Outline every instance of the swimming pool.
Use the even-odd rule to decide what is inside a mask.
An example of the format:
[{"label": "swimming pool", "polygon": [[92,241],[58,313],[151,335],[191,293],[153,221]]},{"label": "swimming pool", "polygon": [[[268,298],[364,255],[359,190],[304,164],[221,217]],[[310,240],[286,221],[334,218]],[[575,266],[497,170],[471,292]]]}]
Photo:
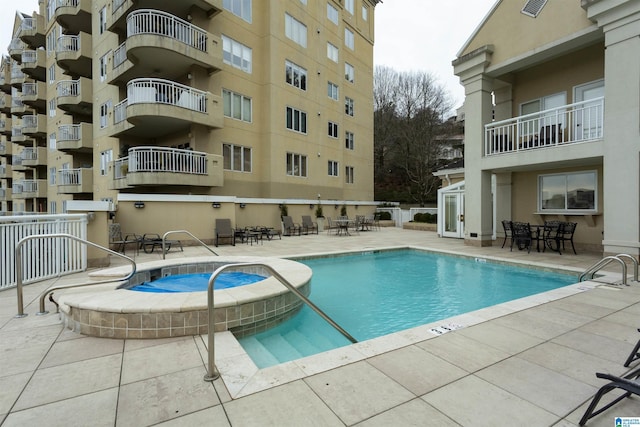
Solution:
[{"label": "swimming pool", "polygon": [[[313,269],[310,299],[359,341],[366,340],[515,299],[562,287],[576,282],[576,275],[550,272],[487,262],[483,259],[472,259],[431,253],[415,250],[399,250],[353,255],[297,260]],[[302,310],[288,321],[272,329],[255,335],[239,338],[240,343],[258,367],[262,368],[350,344],[351,343],[305,306]]]},{"label": "swimming pool", "polygon": [[[206,291],[208,287],[208,282],[212,273],[194,273],[170,275],[150,281],[128,288],[133,291],[159,293],[191,292]],[[232,271],[219,274],[214,284],[216,290],[223,289],[227,289],[254,283],[264,280],[266,276],[238,271],[236,272]]]}]

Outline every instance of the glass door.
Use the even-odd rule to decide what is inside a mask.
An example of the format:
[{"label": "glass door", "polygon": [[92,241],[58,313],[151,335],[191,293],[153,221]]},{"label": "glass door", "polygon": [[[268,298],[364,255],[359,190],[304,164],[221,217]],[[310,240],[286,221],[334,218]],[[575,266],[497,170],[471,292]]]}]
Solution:
[{"label": "glass door", "polygon": [[444,218],[443,227],[443,237],[464,238],[464,192],[452,192],[450,193],[445,193],[443,199],[444,210],[443,213]]},{"label": "glass door", "polygon": [[[602,102],[598,101],[585,103],[581,108],[575,111],[575,127],[574,131],[576,140],[584,140],[602,138],[603,116]],[[586,84],[575,88],[575,102],[588,101],[594,99],[604,97],[604,81],[598,81],[592,83]]]}]

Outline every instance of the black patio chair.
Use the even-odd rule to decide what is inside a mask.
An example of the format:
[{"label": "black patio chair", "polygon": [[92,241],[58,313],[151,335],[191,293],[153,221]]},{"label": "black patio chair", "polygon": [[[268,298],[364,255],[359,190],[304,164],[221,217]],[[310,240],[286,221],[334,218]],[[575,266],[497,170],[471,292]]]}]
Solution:
[{"label": "black patio chair", "polygon": [[543,252],[545,252],[547,248],[560,254],[561,254],[561,249],[560,251],[563,223],[559,221],[545,221],[544,224],[542,239],[544,244],[543,247]]},{"label": "black patio chair", "polygon": [[[629,367],[630,364],[634,361],[640,358],[640,351],[639,353],[640,347],[640,340],[639,340],[630,354],[624,364],[624,367]],[[638,329],[638,332],[640,332],[640,329]]]},{"label": "black patio chair", "polygon": [[511,246],[513,246],[512,231],[512,222],[509,220],[502,220],[502,224],[504,231],[504,238],[502,246],[503,249],[505,245],[507,240],[510,239],[511,241]]},{"label": "black patio chair", "polygon": [[532,241],[532,235],[530,225],[529,223],[517,222],[512,222],[512,242],[511,251],[514,243],[518,249],[521,250],[527,249],[528,252],[530,252]]},{"label": "black patio chair", "polygon": [[[639,369],[623,377],[619,377],[604,373],[596,373],[596,377],[609,380],[610,382],[600,388],[596,394],[579,422],[580,426],[584,426],[589,419],[605,411],[620,401],[633,395],[640,395],[640,381],[637,380],[640,375]],[[607,393],[616,389],[622,390],[626,392],[597,410],[595,409],[601,398]]]},{"label": "black patio chair", "polygon": [[575,231],[577,227],[577,223],[573,222],[565,222],[561,224],[561,228],[559,231],[557,239],[559,243],[562,242],[562,250],[565,250],[565,242],[570,242],[574,253],[577,255],[574,244],[573,239]]}]

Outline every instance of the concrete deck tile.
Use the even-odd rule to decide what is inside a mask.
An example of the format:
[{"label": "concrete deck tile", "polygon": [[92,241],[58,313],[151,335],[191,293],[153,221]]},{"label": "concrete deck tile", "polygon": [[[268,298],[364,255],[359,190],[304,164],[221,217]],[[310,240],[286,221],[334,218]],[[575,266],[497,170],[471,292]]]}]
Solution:
[{"label": "concrete deck tile", "polygon": [[489,322],[456,331],[458,333],[496,348],[512,355],[520,352],[541,343],[543,340],[523,332],[512,329],[504,326],[498,325],[493,322]]},{"label": "concrete deck tile", "polygon": [[31,328],[26,326],[22,329],[16,329],[6,330],[3,327],[0,333],[0,351],[5,351],[11,349],[19,349],[34,346],[51,345],[59,335],[62,328],[60,324],[59,325]]},{"label": "concrete deck tile", "polygon": [[[604,320],[611,322],[618,323],[626,327],[630,327],[636,330],[640,324],[640,313],[627,309],[623,309],[623,310],[616,312],[604,317]],[[640,334],[638,334],[638,338],[640,338]]]},{"label": "concrete deck tile", "polygon": [[124,345],[124,340],[103,338],[87,337],[78,334],[82,338],[57,342],[53,345],[43,361],[40,368],[50,367],[103,356],[122,353]]},{"label": "concrete deck tile", "polygon": [[[33,372],[39,365],[49,350],[51,346],[50,344],[32,345],[26,347],[20,348],[3,349],[0,343],[0,354],[2,354],[2,359],[11,362],[9,363],[3,363],[0,372],[0,378],[6,376],[12,375],[25,372]],[[0,338],[0,340],[5,340],[5,338]]]},{"label": "concrete deck tile", "polygon": [[3,427],[17,427],[43,425],[50,427],[67,427],[91,425],[93,427],[107,427],[115,425],[116,406],[118,394],[118,386],[104,390],[80,395],[76,397],[58,401],[24,410],[11,412],[3,424]]},{"label": "concrete deck tile", "polygon": [[595,319],[603,317],[616,311],[616,309],[601,306],[578,301],[576,298],[572,297],[553,301],[548,303],[548,306],[555,308],[578,314],[592,317]]},{"label": "concrete deck tile", "polygon": [[441,388],[423,396],[422,399],[461,425],[481,427],[493,427],[506,424],[514,426],[530,426],[535,419],[535,425],[551,425],[558,420],[557,416],[503,389],[475,376],[471,375]]},{"label": "concrete deck tile", "polygon": [[129,426],[138,426],[149,425],[171,419],[210,407],[220,403],[213,387],[210,383],[203,380],[205,369],[201,367],[196,367],[120,386],[116,425]]},{"label": "concrete deck tile", "polygon": [[191,427],[208,427],[212,426],[219,427],[230,427],[231,425],[221,404],[216,406],[212,407],[158,424],[155,426],[170,427],[182,427],[186,426]]},{"label": "concrete deck tile", "polygon": [[232,426],[290,426],[294,427],[305,426],[345,426],[310,387],[303,380],[294,382],[257,393],[225,404],[225,410]]},{"label": "concrete deck tile", "polygon": [[[228,384],[225,376],[225,383],[227,383],[230,394],[234,398],[245,396],[276,386],[285,384],[305,377],[306,375],[294,361],[292,361],[265,368],[257,371],[241,385],[240,381],[232,386],[229,382]],[[232,387],[238,387],[237,390]]]},{"label": "concrete deck tile", "polygon": [[579,330],[575,330],[553,339],[552,342],[574,349],[581,352],[619,363],[622,365],[633,348],[633,345],[616,339]]},{"label": "concrete deck tile", "polygon": [[365,361],[345,366],[307,378],[304,380],[344,423],[348,425],[354,424],[378,414],[407,401],[412,400],[415,396],[404,388],[394,380],[384,374]]},{"label": "concrete deck tile", "polygon": [[572,298],[572,301],[580,302],[594,305],[612,309],[613,310],[620,310],[630,306],[638,300],[635,294],[633,300],[628,299],[633,296],[628,292],[623,292],[625,289],[617,289],[600,287],[590,291],[579,294]]},{"label": "concrete deck tile", "polygon": [[459,425],[445,415],[441,413],[421,399],[414,399],[355,425],[358,427],[378,427],[401,426],[431,427],[454,426]]},{"label": "concrete deck tile", "polygon": [[126,352],[138,350],[145,348],[153,347],[153,346],[170,344],[181,341],[190,340],[194,339],[190,336],[184,336],[182,337],[175,337],[155,339],[126,339],[124,351]]},{"label": "concrete deck tile", "polygon": [[638,333],[637,328],[640,324],[640,323],[635,323],[627,325],[624,325],[620,323],[608,321],[608,318],[604,318],[599,321],[588,324],[580,328],[581,331],[616,339],[625,342],[634,346],[640,338],[640,334]]},{"label": "concrete deck tile", "polygon": [[570,377],[517,357],[513,357],[500,362],[476,373],[477,376],[552,413],[562,417],[569,413],[596,392],[597,388]]},{"label": "concrete deck tile", "polygon": [[37,370],[19,398],[13,410],[20,410],[58,401],[118,386],[120,374],[122,355],[116,354],[48,368]]},{"label": "concrete deck tile", "polygon": [[558,322],[551,321],[549,318],[536,310],[531,311],[527,310],[519,312],[496,319],[492,323],[512,329],[520,331],[532,336],[546,340],[553,338],[575,328],[567,324],[564,325]]},{"label": "concrete deck tile", "polygon": [[0,377],[0,414],[5,414],[9,412],[29,380],[32,374],[31,372],[27,372],[18,374]]},{"label": "concrete deck tile", "polygon": [[471,373],[491,365],[510,356],[505,352],[465,336],[454,331],[440,336],[435,339],[425,341],[416,345],[437,356]]},{"label": "concrete deck tile", "polygon": [[368,359],[368,362],[386,375],[390,377],[417,396],[421,396],[426,393],[458,379],[469,373],[419,347],[410,346]]}]

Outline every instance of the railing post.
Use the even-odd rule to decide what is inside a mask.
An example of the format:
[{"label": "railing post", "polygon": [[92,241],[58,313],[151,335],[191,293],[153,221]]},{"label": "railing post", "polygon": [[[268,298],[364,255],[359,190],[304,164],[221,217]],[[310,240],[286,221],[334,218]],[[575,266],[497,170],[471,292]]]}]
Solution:
[{"label": "railing post", "polygon": [[24,313],[23,295],[22,264],[22,248],[20,244],[18,244],[15,251],[15,261],[16,265],[15,269],[16,277],[17,300],[18,310],[18,314],[14,317],[19,318],[25,317],[28,315]]}]

